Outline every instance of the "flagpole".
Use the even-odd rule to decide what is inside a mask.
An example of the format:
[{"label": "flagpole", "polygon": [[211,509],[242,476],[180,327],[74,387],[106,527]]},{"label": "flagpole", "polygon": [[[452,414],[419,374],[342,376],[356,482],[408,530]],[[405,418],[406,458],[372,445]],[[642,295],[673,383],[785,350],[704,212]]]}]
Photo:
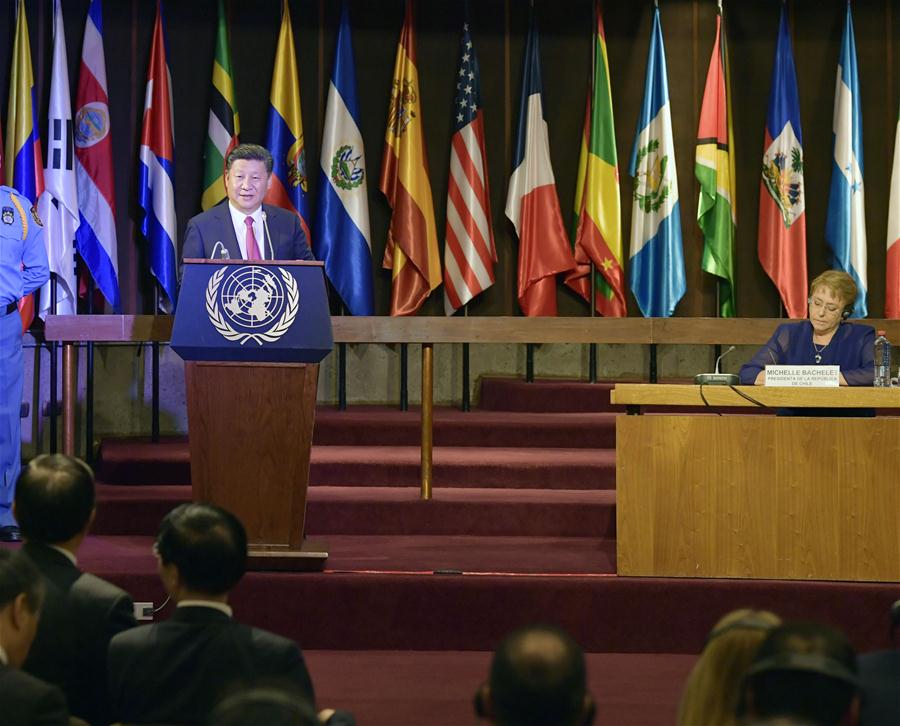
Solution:
[{"label": "flagpole", "polygon": [[[589,383],[597,383],[597,344],[592,341],[589,345]],[[596,271],[594,262],[590,261],[590,314],[591,318],[596,317],[595,303],[596,297]]]},{"label": "flagpole", "polygon": [[[160,436],[159,415],[160,411],[159,400],[159,342],[155,340],[151,343],[152,360],[151,363],[151,380],[152,384],[151,403],[152,408],[151,429],[151,439],[153,443],[158,443]],[[159,309],[161,301],[161,287],[158,281],[155,286],[154,298],[154,317],[158,316]]]},{"label": "flagpole", "polygon": [[[93,448],[92,444],[93,436],[94,400],[94,341],[88,341],[86,348],[86,383],[85,406],[85,460],[89,465],[93,463]],[[94,283],[93,278],[89,278],[87,290],[88,296],[87,311],[89,315],[94,313]]]},{"label": "flagpole", "polygon": [[[464,412],[470,412],[470,396],[469,392],[470,378],[470,372],[469,368],[470,358],[469,343],[465,341],[462,345],[462,399],[461,410]],[[468,303],[463,304],[463,317],[468,318]]]},{"label": "flagpole", "polygon": [[[56,414],[58,406],[57,371],[58,341],[51,341],[49,348],[50,356],[50,368],[49,372],[50,382],[50,409],[49,442],[50,453],[57,453],[57,423]],[[56,301],[57,295],[55,274],[51,274],[51,309],[55,314],[56,310]]]}]

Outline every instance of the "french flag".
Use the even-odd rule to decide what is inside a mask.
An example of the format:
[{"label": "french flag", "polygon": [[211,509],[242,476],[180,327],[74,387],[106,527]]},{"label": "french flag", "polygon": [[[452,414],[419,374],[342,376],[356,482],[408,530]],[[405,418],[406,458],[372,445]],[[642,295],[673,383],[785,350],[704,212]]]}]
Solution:
[{"label": "french flag", "polygon": [[171,77],[167,63],[161,2],[158,2],[152,41],[142,128],[139,171],[139,202],[144,211],[141,229],[150,246],[151,270],[169,301],[160,301],[164,311],[174,309],[177,299],[176,252],[176,225],[174,183],[174,152]]},{"label": "french flag", "polygon": [[80,223],[75,238],[76,248],[98,287],[114,311],[119,312],[121,307],[119,290],[112,145],[103,39],[102,0],[91,0],[86,20],[76,100],[76,111],[74,119],[75,168],[80,214]]},{"label": "french flag", "polygon": [[528,316],[553,316],[557,315],[556,274],[574,269],[576,265],[564,226],[551,163],[547,125],[543,111],[539,39],[533,10],[525,54],[516,146],[506,205],[506,215],[514,225],[519,239],[518,296],[521,309]]}]

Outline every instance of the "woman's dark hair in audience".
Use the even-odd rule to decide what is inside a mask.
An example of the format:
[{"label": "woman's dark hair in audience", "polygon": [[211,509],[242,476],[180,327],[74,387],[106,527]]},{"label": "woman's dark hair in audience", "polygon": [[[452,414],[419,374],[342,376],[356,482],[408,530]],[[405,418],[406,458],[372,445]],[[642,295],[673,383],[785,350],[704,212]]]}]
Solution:
[{"label": "woman's dark hair in audience", "polygon": [[767,633],[781,623],[780,617],[768,611],[745,609],[730,612],[722,617],[708,634],[703,652],[688,676],[679,705],[677,723],[681,726],[693,726],[697,724],[714,724],[725,726],[736,723],[736,709],[739,698],[742,677]]},{"label": "woman's dark hair in audience", "polygon": [[190,590],[210,595],[222,595],[231,590],[240,580],[246,570],[247,550],[247,537],[243,526],[234,514],[214,505],[203,503],[186,503],[172,510],[162,521],[155,545],[155,549],[163,564],[176,566],[182,581]]},{"label": "woman's dark hair in audience", "polygon": [[95,505],[94,473],[89,466],[79,459],[61,454],[45,454],[37,457],[22,469],[17,482],[15,496],[15,516],[23,535],[27,540],[53,544],[65,542],[81,532],[89,522]]}]

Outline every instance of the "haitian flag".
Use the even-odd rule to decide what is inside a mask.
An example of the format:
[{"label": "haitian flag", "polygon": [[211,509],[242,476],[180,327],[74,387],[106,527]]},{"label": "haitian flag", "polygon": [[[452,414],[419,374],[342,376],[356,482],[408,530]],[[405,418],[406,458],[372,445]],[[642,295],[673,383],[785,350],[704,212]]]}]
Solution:
[{"label": "haitian flag", "polygon": [[360,125],[360,114],[348,6],[345,0],[342,10],[326,107],[321,151],[318,204],[315,220],[315,256],[324,262],[326,275],[352,315],[374,315],[374,302],[370,226],[367,192],[367,167]]},{"label": "haitian flag", "polygon": [[[10,167],[6,176],[8,184],[34,203],[44,191],[43,164],[39,134],[36,122],[37,115],[28,26],[23,0],[18,1],[9,91],[5,161]],[[22,331],[27,330],[34,318],[34,295],[27,295],[19,301],[19,310],[22,321]]]},{"label": "haitian flag", "polygon": [[505,213],[515,227],[520,243],[518,269],[518,297],[520,306],[525,316],[555,316],[557,312],[556,274],[574,269],[576,264],[564,226],[550,157],[548,127],[543,114],[543,105],[539,41],[535,15],[533,9],[523,64],[523,79],[512,174],[510,178]]},{"label": "haitian flag", "polygon": [[173,311],[177,300],[176,251],[176,221],[174,195],[174,151],[171,85],[171,79],[166,57],[166,44],[163,26],[162,2],[158,0],[149,64],[141,138],[138,201],[145,212],[140,229],[150,245],[151,271],[158,281],[169,302],[162,301],[161,308]]},{"label": "haitian flag", "polygon": [[789,29],[784,6],[782,6],[766,123],[760,192],[758,254],[762,266],[777,288],[788,317],[804,319],[807,315],[807,277],[804,168],[802,134],[800,122],[798,90]]},{"label": "haitian flag", "polygon": [[302,119],[299,80],[293,34],[287,0],[283,0],[283,8],[271,88],[266,137],[266,146],[272,154],[274,162],[271,186],[265,196],[264,201],[297,214],[308,243],[311,239],[309,221],[308,198],[308,180]]},{"label": "haitian flag", "polygon": [[102,0],[91,0],[86,19],[74,117],[75,170],[80,216],[80,222],[76,235],[76,248],[98,287],[114,311],[120,311],[120,293],[118,280],[117,241],[115,222],[115,200],[111,129],[103,39]]},{"label": "haitian flag", "polygon": [[630,286],[643,315],[647,317],[670,317],[686,290],[679,198],[667,79],[666,63],[659,9],[655,8],[649,48],[643,101],[628,171],[634,179],[633,204],[629,268]]},{"label": "haitian flag", "polygon": [[858,294],[852,312],[853,318],[867,317],[867,255],[864,200],[863,168],[862,118],[856,53],[851,9],[848,1],[836,82],[833,123],[834,137],[832,174],[825,230],[826,240],[833,253],[833,266],[850,274],[858,285]]}]

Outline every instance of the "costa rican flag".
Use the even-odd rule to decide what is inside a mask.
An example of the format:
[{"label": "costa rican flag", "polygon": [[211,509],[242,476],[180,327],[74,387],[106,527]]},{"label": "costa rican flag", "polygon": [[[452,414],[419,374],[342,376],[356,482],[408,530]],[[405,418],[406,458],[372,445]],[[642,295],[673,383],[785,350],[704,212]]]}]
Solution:
[{"label": "costa rican flag", "polygon": [[141,229],[150,246],[151,271],[168,299],[160,303],[164,310],[174,309],[177,299],[176,254],[176,221],[174,197],[174,152],[171,77],[166,58],[166,44],[163,27],[162,3],[158,1],[150,56],[141,139],[139,174],[139,202],[144,211]]}]

